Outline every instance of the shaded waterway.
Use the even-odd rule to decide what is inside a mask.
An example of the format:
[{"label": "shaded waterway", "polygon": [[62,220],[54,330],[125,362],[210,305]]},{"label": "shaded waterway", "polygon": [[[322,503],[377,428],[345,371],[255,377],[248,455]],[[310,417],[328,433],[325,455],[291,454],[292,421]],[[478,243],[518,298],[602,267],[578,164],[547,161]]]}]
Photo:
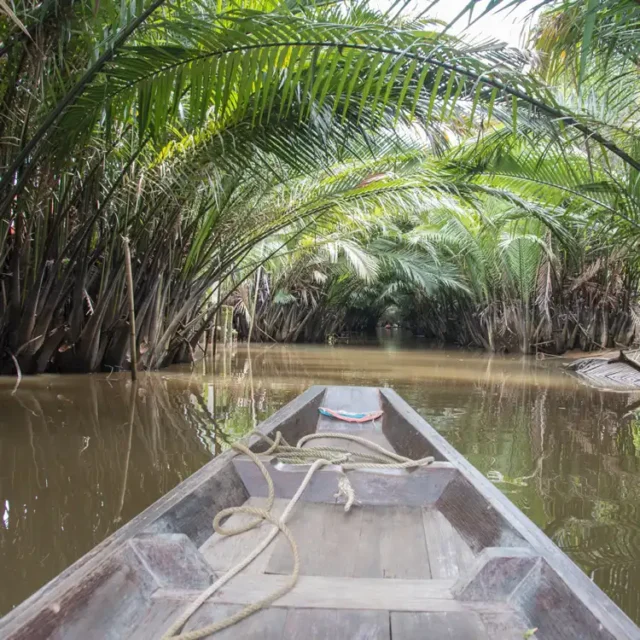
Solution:
[{"label": "shaded waterway", "polygon": [[320,383],[392,386],[522,509],[606,591],[633,619],[640,622],[640,422],[632,411],[640,396],[587,389],[562,371],[559,362],[405,346],[390,339],[379,346],[253,346],[249,354],[243,345],[218,355],[214,371],[212,360],[143,375],[133,395],[127,375],[45,376],[24,380],[12,396],[14,380],[0,379],[0,574],[0,614],[5,613],[243,434],[310,385]]}]

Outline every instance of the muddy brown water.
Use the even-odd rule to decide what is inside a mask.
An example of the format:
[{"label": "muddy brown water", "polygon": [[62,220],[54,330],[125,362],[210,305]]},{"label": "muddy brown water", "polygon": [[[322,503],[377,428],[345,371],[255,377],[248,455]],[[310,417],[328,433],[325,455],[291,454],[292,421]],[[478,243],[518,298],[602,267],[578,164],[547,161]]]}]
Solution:
[{"label": "muddy brown water", "polygon": [[0,379],[0,576],[0,614],[7,612],[119,527],[206,463],[209,459],[313,383],[392,386],[562,548],[635,620],[640,622],[640,420],[633,411],[640,395],[588,389],[563,372],[559,362],[413,347],[409,348],[392,339],[379,346],[252,346],[249,355],[244,345],[218,355],[214,374],[212,360],[143,375],[133,396],[127,375],[45,376],[24,380],[12,396],[13,379]]}]

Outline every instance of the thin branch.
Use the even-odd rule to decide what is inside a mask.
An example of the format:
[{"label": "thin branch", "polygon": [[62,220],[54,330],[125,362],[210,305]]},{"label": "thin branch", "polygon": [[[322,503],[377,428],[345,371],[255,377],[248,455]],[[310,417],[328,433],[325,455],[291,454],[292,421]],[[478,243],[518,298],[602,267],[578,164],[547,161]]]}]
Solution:
[{"label": "thin branch", "polygon": [[16,370],[17,378],[16,383],[11,393],[12,397],[15,394],[21,382],[22,378],[22,373],[18,361],[12,352],[8,352],[13,361]]}]

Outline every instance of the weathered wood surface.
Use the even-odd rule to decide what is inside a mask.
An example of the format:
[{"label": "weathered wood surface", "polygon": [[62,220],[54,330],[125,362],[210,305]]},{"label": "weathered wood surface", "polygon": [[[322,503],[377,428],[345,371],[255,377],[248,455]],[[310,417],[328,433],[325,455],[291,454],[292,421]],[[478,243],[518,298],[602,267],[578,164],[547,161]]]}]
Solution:
[{"label": "weathered wood surface", "polygon": [[594,387],[621,391],[628,390],[640,390],[640,372],[625,362],[621,361],[613,361],[608,358],[582,358],[567,365],[566,370],[577,376],[580,380]]},{"label": "weathered wood surface", "polygon": [[392,612],[391,617],[391,635],[394,640],[423,640],[427,638],[436,638],[440,640],[489,640],[486,628],[478,614],[464,612],[408,613]]},{"label": "weathered wood surface", "polygon": [[151,602],[146,608],[144,614],[130,631],[129,636],[130,640],[147,640],[151,638],[161,639],[163,635],[186,606],[185,602],[174,600],[161,601]]},{"label": "weathered wood surface", "polygon": [[[237,640],[241,639],[264,640],[279,640],[286,637],[285,630],[288,614],[287,610],[270,608],[259,612],[237,624],[212,636],[212,640]],[[184,628],[184,632],[192,631],[224,619],[237,612],[241,607],[234,605],[216,605],[206,604],[190,618]]]},{"label": "weathered wood surface", "polygon": [[152,535],[147,534],[134,538],[128,543],[146,569],[152,576],[159,587],[168,588],[197,588],[204,589],[211,584],[214,573],[212,567],[198,550],[194,543],[184,534],[174,534]]},{"label": "weathered wood surface", "polygon": [[[357,508],[346,514],[342,506],[333,504],[305,503],[298,504],[288,524],[296,540],[299,540],[300,570],[303,575],[330,576],[353,576],[358,555],[361,536],[362,511]],[[293,559],[289,545],[283,537],[276,542],[266,573],[289,574],[293,568]]]},{"label": "weathered wood surface", "polygon": [[373,521],[370,527],[365,530],[364,544],[371,554],[380,558],[380,570],[384,578],[418,579],[431,577],[423,526],[421,509],[410,507],[397,506],[374,510]]},{"label": "weathered wood surface", "polygon": [[[620,637],[607,628],[603,628],[601,621],[597,616],[596,601],[579,601],[567,584],[544,560],[536,565],[511,596],[510,600],[539,630],[539,638],[561,638],[565,640],[612,640]],[[640,634],[636,629],[636,637]],[[607,598],[602,594],[601,599]]]},{"label": "weathered wood surface", "polygon": [[[436,578],[454,579],[462,572],[468,570],[473,561],[473,554],[456,530],[436,510],[404,507],[383,507],[360,506],[345,514],[342,505],[315,503],[301,503],[294,510],[288,524],[299,545],[301,575],[367,578],[388,578],[421,579]],[[268,527],[264,525],[245,534],[228,538],[215,534],[201,547],[201,551],[214,570],[219,572],[227,570],[250,552],[268,534]],[[290,574],[293,567],[292,553],[287,542],[282,538],[272,545],[243,572],[256,575],[260,573]],[[239,514],[229,519],[224,526],[232,528],[250,521],[251,517]],[[250,498],[248,505],[262,508],[266,507],[266,498]],[[276,500],[273,512],[281,515],[287,502],[283,500]]]},{"label": "weathered wood surface", "polygon": [[[284,639],[284,630],[288,614],[286,609],[269,608],[258,612],[247,619],[230,628],[221,631],[212,636],[216,640],[279,640]],[[150,607],[146,616],[128,637],[132,640],[148,640],[152,638],[159,640],[188,604],[180,600],[155,600]],[[184,632],[191,631],[219,621],[237,612],[242,606],[236,605],[205,603],[190,619],[183,629]]]},{"label": "weathered wood surface", "polygon": [[460,533],[472,550],[476,553],[487,547],[526,547],[527,543],[513,527],[503,513],[483,499],[474,485],[461,475],[457,475],[447,486],[436,503],[437,508]]},{"label": "weathered wood surface", "polygon": [[[308,575],[380,578],[425,579],[432,577],[449,578],[458,576],[459,567],[470,563],[473,557],[468,547],[451,526],[443,526],[440,537],[426,538],[425,517],[422,508],[401,506],[355,506],[350,513],[345,513],[341,505],[305,503],[297,508],[288,524],[295,538],[304,542],[300,546],[301,574]],[[267,568],[268,573],[289,574],[292,570],[293,562],[288,543],[283,539],[277,542]],[[447,559],[453,564],[448,571],[442,569]],[[438,574],[432,576],[431,563],[432,557]],[[428,520],[434,519],[432,512]]]},{"label": "weathered wood surface", "polygon": [[[474,612],[504,614],[515,611],[510,603],[490,601],[467,601],[455,599],[452,592],[454,580],[410,580],[383,578],[353,578],[318,576],[301,576],[292,591],[273,603],[272,607],[295,608],[327,608],[441,612]],[[218,592],[211,597],[210,602],[222,604],[249,604],[268,595],[288,582],[289,576],[266,574],[258,578],[254,575],[241,574]],[[200,592],[196,590],[176,590],[160,589],[153,594],[152,600],[191,602]]]},{"label": "weathered wood surface", "polygon": [[474,555],[469,546],[442,513],[435,508],[423,509],[423,524],[431,574],[433,578],[456,578],[462,573],[468,571],[474,560]]},{"label": "weathered wood surface", "polygon": [[[294,640],[408,640],[433,638],[437,640],[465,640],[477,638],[495,640],[522,640],[527,629],[525,621],[512,612],[437,611],[422,613],[391,612],[387,610],[326,608],[289,608],[273,607],[259,612],[233,627],[219,632],[213,638],[224,640]],[[186,605],[182,600],[156,600],[146,617],[130,636],[131,640],[145,640],[151,637],[159,638]],[[185,626],[185,631],[196,629],[220,620],[238,611],[242,605],[206,603]]]},{"label": "weathered wood surface", "polygon": [[[479,614],[482,621],[487,631],[490,640],[526,640],[525,635],[531,628],[526,619],[521,615],[512,611],[513,612],[499,613],[483,612]],[[535,634],[531,639],[535,640]]]},{"label": "weathered wood surface", "polygon": [[[224,640],[293,640],[408,640],[433,638],[437,640],[472,640],[476,638],[495,640],[522,640],[528,627],[523,619],[512,612],[498,611],[483,613],[464,610],[423,612],[417,613],[370,609],[314,608],[295,608],[274,607],[261,611],[234,627],[219,632],[213,638]],[[182,600],[156,600],[146,617],[130,636],[131,640],[145,640],[151,637],[159,638],[186,605]],[[238,611],[242,605],[211,603],[206,603],[185,626],[185,631],[196,629],[220,620]]]},{"label": "weathered wood surface", "polygon": [[[357,470],[346,471],[360,505],[391,505],[424,506],[436,503],[448,485],[459,474],[454,466],[445,462],[436,462],[429,466],[411,471],[392,469],[381,471]],[[328,466],[316,471],[305,492],[304,497],[305,502],[337,502],[335,497],[342,472],[338,466]],[[276,497],[290,499],[294,495],[308,470],[308,466],[277,464],[267,464],[267,469],[273,481]],[[268,493],[267,486],[261,471],[247,456],[238,456],[232,463],[251,496],[266,497]],[[275,459],[265,457],[262,462],[268,462]]]},{"label": "weathered wood surface", "polygon": [[454,590],[456,597],[465,600],[474,600],[483,601],[489,599],[507,601],[518,587],[534,568],[540,559],[532,553],[530,549],[508,548],[485,548],[477,557],[474,562],[460,579]]},{"label": "weathered wood surface", "polygon": [[285,625],[283,638],[303,638],[307,640],[335,640],[339,638],[354,640],[390,640],[388,612],[368,611],[318,610],[294,609],[289,612]]}]

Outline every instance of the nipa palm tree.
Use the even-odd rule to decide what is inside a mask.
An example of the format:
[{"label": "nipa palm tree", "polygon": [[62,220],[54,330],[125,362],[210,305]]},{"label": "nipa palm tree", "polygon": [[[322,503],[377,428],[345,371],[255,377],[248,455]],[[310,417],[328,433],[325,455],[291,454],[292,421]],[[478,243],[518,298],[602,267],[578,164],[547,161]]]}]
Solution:
[{"label": "nipa palm tree", "polygon": [[290,208],[260,209],[260,196],[300,175],[327,175],[337,161],[370,162],[385,144],[366,146],[374,134],[393,146],[398,136],[421,140],[432,152],[442,151],[450,138],[487,123],[560,142],[586,137],[602,156],[637,172],[640,166],[629,150],[628,139],[606,121],[563,101],[529,70],[527,57],[504,47],[470,45],[444,34],[428,20],[397,17],[371,10],[366,4],[326,5],[275,2],[174,4],[165,0],[129,3],[17,3],[0,26],[0,168],[0,370],[34,372],[48,369],[88,371],[127,366],[128,356],[122,236],[129,238],[133,250],[134,294],[140,328],[136,342],[145,366],[156,367],[193,356],[199,338],[215,316],[212,294],[226,283],[257,244],[306,215],[309,221],[331,209],[324,205],[305,215]]}]

